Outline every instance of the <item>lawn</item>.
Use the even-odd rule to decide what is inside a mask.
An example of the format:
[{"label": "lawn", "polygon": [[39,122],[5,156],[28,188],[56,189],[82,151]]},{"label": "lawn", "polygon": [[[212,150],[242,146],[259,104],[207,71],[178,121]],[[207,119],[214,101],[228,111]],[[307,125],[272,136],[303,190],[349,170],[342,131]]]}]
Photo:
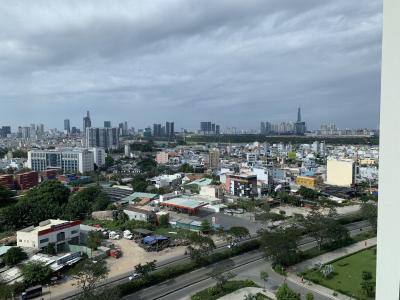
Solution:
[{"label": "lawn", "polygon": [[318,270],[314,269],[309,270],[303,273],[305,279],[307,279],[313,282],[327,287],[331,289],[358,299],[367,300],[371,300],[375,298],[366,297],[361,288],[362,276],[362,271],[368,271],[372,273],[373,279],[371,280],[375,281],[376,267],[376,247],[373,247],[354,254],[337,260],[331,263],[334,268],[334,275],[329,279],[325,279]]},{"label": "lawn", "polygon": [[[257,287],[257,286],[253,281],[247,280],[238,280],[234,281],[229,281],[224,285],[223,290],[219,290],[215,287],[213,287],[207,288],[197,293],[191,297],[191,300],[215,300],[223,296],[231,293],[237,290],[247,287]],[[261,299],[263,298],[258,298]]]}]

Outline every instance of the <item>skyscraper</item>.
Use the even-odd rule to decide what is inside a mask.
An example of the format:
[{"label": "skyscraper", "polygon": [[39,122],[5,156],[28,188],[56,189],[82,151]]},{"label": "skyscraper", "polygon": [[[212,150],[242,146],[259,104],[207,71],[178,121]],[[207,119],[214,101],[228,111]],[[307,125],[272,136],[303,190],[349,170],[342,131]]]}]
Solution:
[{"label": "skyscraper", "polygon": [[83,134],[86,134],[86,129],[91,127],[91,122],[90,115],[89,111],[87,111],[87,115],[83,118]]},{"label": "skyscraper", "polygon": [[111,128],[111,121],[104,121],[104,128]]},{"label": "skyscraper", "polygon": [[119,128],[96,128],[90,127],[92,128],[87,128],[86,137],[86,144],[85,142],[86,147],[101,147],[107,149],[118,149],[119,145]]},{"label": "skyscraper", "polygon": [[301,119],[301,109],[299,106],[297,116],[297,122],[295,124],[295,131],[296,135],[304,135],[306,131],[306,124]]},{"label": "skyscraper", "polygon": [[70,128],[70,121],[69,119],[65,119],[64,122],[64,131],[66,134],[70,134],[71,129]]}]

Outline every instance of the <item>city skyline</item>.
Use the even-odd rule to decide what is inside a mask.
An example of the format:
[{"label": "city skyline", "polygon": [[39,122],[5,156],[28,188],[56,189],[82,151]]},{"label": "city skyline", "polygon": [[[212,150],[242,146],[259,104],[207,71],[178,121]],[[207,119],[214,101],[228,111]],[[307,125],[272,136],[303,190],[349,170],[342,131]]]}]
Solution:
[{"label": "city skyline", "polygon": [[300,4],[284,1],[255,1],[223,1],[212,4],[213,10],[208,10],[211,4],[207,2],[176,1],[151,3],[139,1],[105,5],[93,2],[57,3],[44,1],[33,4],[26,2],[2,4],[0,15],[0,54],[4,62],[0,66],[0,89],[0,122],[14,127],[27,123],[44,123],[51,128],[61,128],[60,120],[69,119],[72,125],[81,128],[82,112],[89,110],[95,115],[94,126],[100,126],[106,119],[117,125],[120,119],[141,128],[151,125],[154,120],[179,120],[179,128],[197,128],[199,122],[208,119],[219,123],[223,127],[256,128],[260,120],[268,120],[272,122],[296,120],[291,108],[301,107],[309,128],[317,128],[321,122],[333,122],[342,128],[368,127],[376,129],[379,119],[380,59],[382,4],[380,0],[355,2],[309,0]]}]

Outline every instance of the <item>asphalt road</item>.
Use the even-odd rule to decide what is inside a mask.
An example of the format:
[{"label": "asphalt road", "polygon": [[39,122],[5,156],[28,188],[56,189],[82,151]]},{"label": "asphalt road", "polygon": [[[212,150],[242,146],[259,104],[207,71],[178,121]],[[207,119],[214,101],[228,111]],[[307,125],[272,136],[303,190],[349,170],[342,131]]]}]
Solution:
[{"label": "asphalt road", "polygon": [[[144,290],[139,293],[149,290],[159,291],[158,292],[161,298],[165,293],[163,288],[168,289],[170,293],[176,292],[177,290],[184,289],[194,289],[196,281],[192,281],[192,287],[183,284],[185,280],[172,279],[166,282],[170,284],[163,283]],[[130,281],[127,279],[133,271],[131,272],[123,273],[105,280],[99,287],[108,286],[112,286]],[[253,263],[249,257],[252,255],[258,255],[258,263],[262,261],[261,252],[257,252],[257,254],[251,252],[237,257],[239,260],[237,265],[247,269],[253,265],[246,267],[244,266]],[[349,231],[351,235],[355,235],[364,229],[369,228],[369,224],[368,221],[361,221],[346,225],[346,227]],[[210,286],[214,284],[209,282],[206,279],[210,280],[209,272],[202,273],[202,270],[209,268],[201,268],[181,277],[187,278],[194,273],[198,273],[202,275],[200,282],[198,282],[196,286]],[[158,269],[168,266],[172,266],[177,263],[182,263],[191,259],[187,256],[184,255],[160,262],[157,266]],[[316,243],[312,237],[304,237],[298,242],[300,250],[306,250],[315,247]],[[56,297],[51,298],[55,300],[70,299],[78,294],[78,290],[75,289]],[[226,245],[220,245],[214,252],[218,252],[226,250]],[[152,296],[148,298],[143,295],[142,298],[132,298],[128,297],[125,299],[158,299],[157,297],[152,298]],[[230,261],[236,262],[236,258],[232,258]],[[188,290],[185,295],[191,294]],[[249,241],[247,239],[241,242]],[[234,263],[232,267],[237,266]],[[175,300],[179,298],[170,298]],[[320,298],[324,300],[329,298]]]}]

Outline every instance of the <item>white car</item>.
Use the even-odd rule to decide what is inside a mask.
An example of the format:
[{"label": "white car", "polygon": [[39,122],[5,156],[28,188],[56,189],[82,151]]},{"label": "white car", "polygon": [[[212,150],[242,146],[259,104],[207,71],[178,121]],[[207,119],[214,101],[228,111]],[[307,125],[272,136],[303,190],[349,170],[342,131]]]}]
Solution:
[{"label": "white car", "polygon": [[127,278],[131,281],[140,277],[140,274],[136,273],[134,273]]}]

